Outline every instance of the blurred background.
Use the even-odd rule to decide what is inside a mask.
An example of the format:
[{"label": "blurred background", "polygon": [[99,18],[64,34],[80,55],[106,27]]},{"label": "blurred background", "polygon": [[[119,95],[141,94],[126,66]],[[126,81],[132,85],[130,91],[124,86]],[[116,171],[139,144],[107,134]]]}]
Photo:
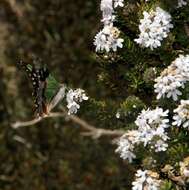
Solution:
[{"label": "blurred background", "polygon": [[[70,122],[65,122],[64,119],[48,119],[34,126],[19,129],[15,130],[11,128],[11,123],[19,120],[26,120],[33,117],[32,108],[33,104],[32,95],[32,86],[26,75],[17,67],[18,60],[31,61],[33,56],[40,57],[58,81],[65,83],[74,88],[83,88],[91,98],[104,99],[108,97],[108,91],[105,87],[98,83],[97,77],[100,71],[99,63],[97,61],[93,44],[93,39],[95,35],[100,28],[100,19],[101,15],[99,10],[100,0],[8,0],[1,0],[0,3],[0,189],[3,190],[106,190],[123,190],[130,189],[129,183],[132,170],[114,153],[115,147],[111,142],[109,138],[103,138],[96,140],[81,136],[79,127],[75,124]],[[80,110],[80,117],[85,118],[92,124],[98,124],[97,119],[91,114],[85,115],[84,112],[89,111],[87,107]]]}]

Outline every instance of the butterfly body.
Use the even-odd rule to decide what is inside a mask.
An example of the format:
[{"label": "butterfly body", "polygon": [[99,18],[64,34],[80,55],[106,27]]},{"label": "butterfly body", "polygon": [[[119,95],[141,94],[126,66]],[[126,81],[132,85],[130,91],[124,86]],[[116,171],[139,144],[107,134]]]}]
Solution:
[{"label": "butterfly body", "polygon": [[49,71],[44,67],[39,67],[39,69],[36,65],[32,65],[32,67],[33,68],[29,69],[29,64],[25,64],[22,62],[20,62],[20,65],[25,72],[26,72],[32,83],[33,88],[33,92],[32,94],[34,98],[35,107],[34,110],[37,116],[37,117],[41,117],[47,114],[47,106],[45,92],[47,84],[47,79],[49,75]]}]

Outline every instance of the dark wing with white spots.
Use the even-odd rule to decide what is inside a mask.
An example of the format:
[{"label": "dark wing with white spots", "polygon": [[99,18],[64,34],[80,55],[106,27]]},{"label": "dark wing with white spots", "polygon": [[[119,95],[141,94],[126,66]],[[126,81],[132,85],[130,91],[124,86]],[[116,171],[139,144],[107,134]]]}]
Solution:
[{"label": "dark wing with white spots", "polygon": [[33,86],[33,92],[32,94],[34,98],[35,105],[35,109],[34,111],[36,112],[37,116],[43,116],[47,111],[46,99],[45,95],[46,83],[47,83],[46,80],[49,75],[49,73],[47,69],[43,67],[39,68],[35,68],[37,67],[34,65],[31,66],[31,69],[29,69],[29,64],[26,64],[22,62],[19,63],[19,64],[26,73],[31,81]]}]

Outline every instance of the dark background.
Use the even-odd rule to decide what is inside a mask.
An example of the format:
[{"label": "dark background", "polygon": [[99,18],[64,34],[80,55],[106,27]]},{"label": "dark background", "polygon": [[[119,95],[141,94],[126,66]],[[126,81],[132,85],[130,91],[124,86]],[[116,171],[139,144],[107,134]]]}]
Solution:
[{"label": "dark background", "polygon": [[[33,117],[32,108],[33,104],[32,95],[32,86],[23,72],[18,69],[17,62],[20,60],[32,61],[33,56],[41,58],[59,82],[65,83],[74,88],[83,88],[91,98],[106,99],[108,92],[97,80],[97,76],[99,73],[99,67],[93,45],[93,39],[100,27],[100,16],[99,7],[100,1],[89,0],[1,0],[0,2],[0,189],[5,190],[105,190],[120,190],[131,189],[128,185],[130,180],[131,169],[114,153],[115,147],[108,138],[95,140],[80,136],[80,130],[76,124],[69,122],[65,122],[64,119],[48,119],[34,126],[19,129],[15,130],[11,128],[11,123],[20,120],[26,120]],[[87,118],[89,123],[95,124],[95,115]],[[23,138],[25,143],[17,142],[17,137]],[[81,117],[83,112],[81,108],[79,113]]]}]

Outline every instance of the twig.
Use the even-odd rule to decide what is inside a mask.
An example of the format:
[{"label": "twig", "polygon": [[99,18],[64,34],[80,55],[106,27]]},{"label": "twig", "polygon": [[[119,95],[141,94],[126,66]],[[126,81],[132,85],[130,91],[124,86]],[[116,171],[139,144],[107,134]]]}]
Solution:
[{"label": "twig", "polygon": [[46,115],[43,117],[37,118],[29,121],[23,122],[17,122],[12,124],[12,127],[15,129],[17,129],[21,127],[31,126],[42,121],[43,119],[47,118],[64,117],[66,120],[71,121],[77,124],[86,132],[82,132],[81,134],[85,136],[90,136],[95,139],[99,138],[102,136],[119,137],[121,136],[126,132],[122,130],[111,130],[99,128],[97,128],[94,126],[87,123],[87,122],[80,118],[76,116],[72,115],[68,115],[64,112],[54,112],[50,113],[48,114],[50,115]]},{"label": "twig", "polygon": [[41,121],[43,119],[39,117],[40,118],[36,118],[32,120],[24,122],[19,122],[19,121],[14,123],[10,126],[12,126],[12,128],[16,129],[22,127],[31,126]]},{"label": "twig", "polygon": [[126,132],[122,130],[111,130],[99,128],[96,128],[96,127],[89,124],[85,121],[78,117],[73,115],[69,115],[71,116],[67,116],[69,117],[67,118],[75,123],[79,124],[83,129],[84,130],[88,132],[83,132],[82,135],[87,136],[91,136],[96,139],[97,138],[101,138],[99,137],[103,136],[120,137],[121,136]]}]

